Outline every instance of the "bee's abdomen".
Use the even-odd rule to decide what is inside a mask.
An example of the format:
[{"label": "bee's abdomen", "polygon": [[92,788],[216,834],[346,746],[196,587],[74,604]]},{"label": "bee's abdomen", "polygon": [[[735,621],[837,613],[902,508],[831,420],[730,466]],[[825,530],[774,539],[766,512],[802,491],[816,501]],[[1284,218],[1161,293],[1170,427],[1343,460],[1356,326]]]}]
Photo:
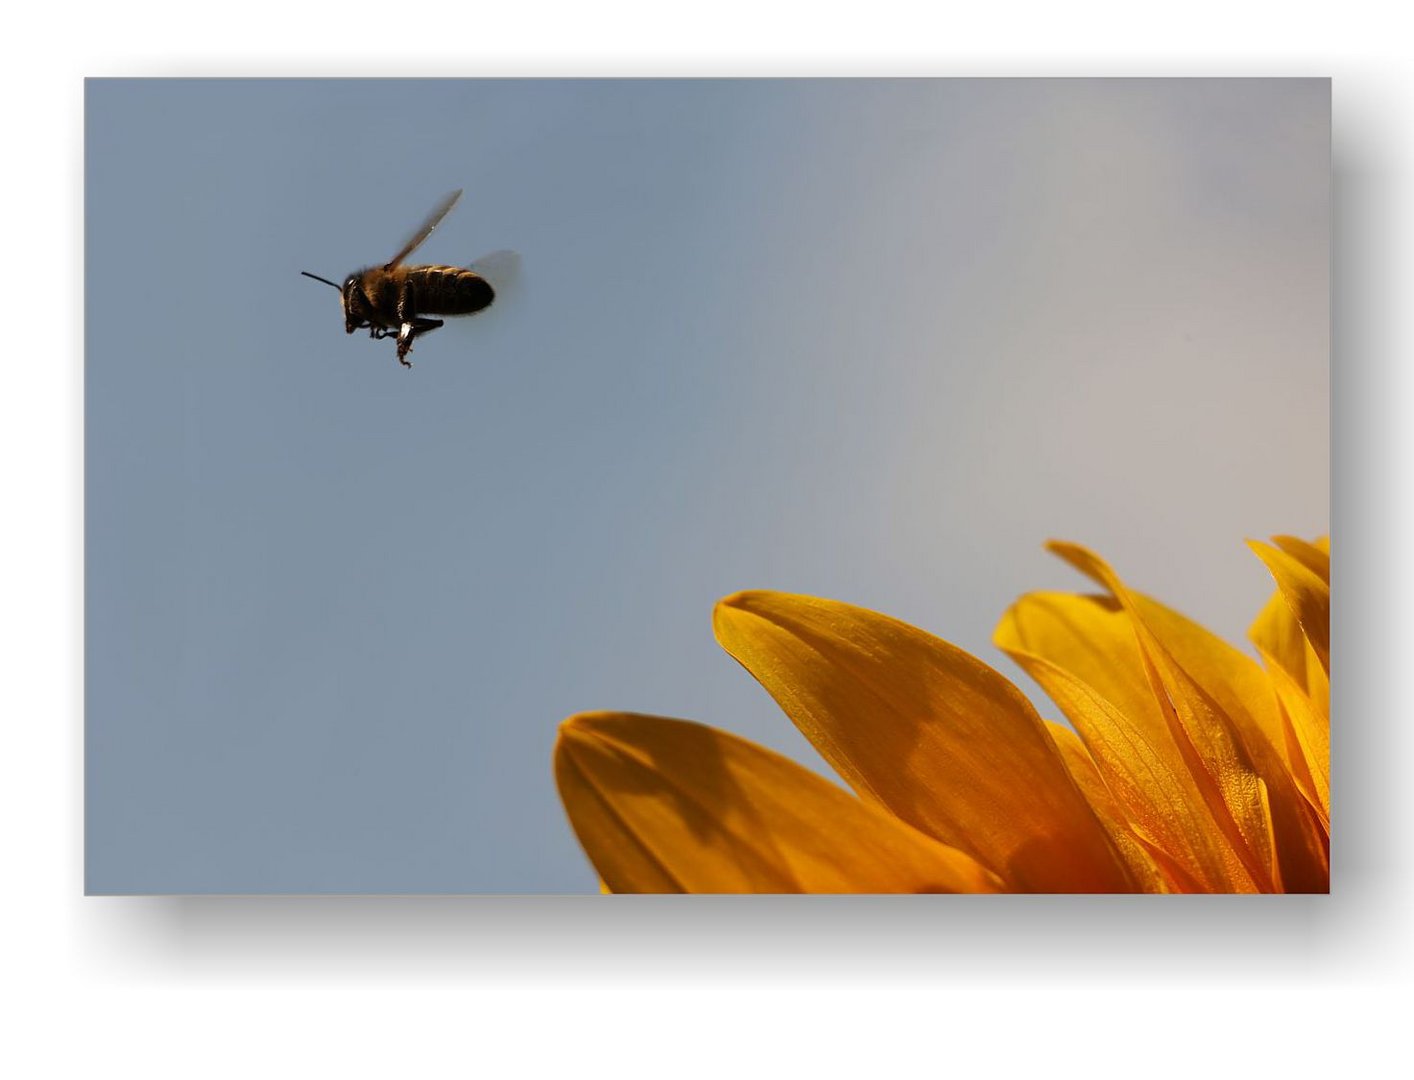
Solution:
[{"label": "bee's abdomen", "polygon": [[410,269],[415,290],[417,311],[421,314],[462,315],[475,313],[489,306],[494,298],[494,291],[489,283],[478,274],[468,269],[449,266],[423,266]]}]

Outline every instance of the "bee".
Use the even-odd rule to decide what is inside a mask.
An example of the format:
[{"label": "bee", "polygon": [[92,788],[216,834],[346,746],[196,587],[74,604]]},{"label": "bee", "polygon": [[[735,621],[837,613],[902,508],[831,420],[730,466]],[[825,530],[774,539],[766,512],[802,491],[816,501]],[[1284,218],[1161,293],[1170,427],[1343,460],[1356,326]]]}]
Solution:
[{"label": "bee", "polygon": [[302,274],[340,290],[347,334],[369,328],[371,337],[378,340],[397,334],[397,360],[408,369],[413,365],[406,358],[416,338],[443,326],[445,321],[428,315],[467,316],[487,309],[496,297],[494,288],[482,275],[472,269],[442,265],[403,266],[404,261],[423,243],[458,201],[463,191],[459,189],[444,198],[391,260],[384,265],[365,268],[348,275],[342,286],[304,270]]}]

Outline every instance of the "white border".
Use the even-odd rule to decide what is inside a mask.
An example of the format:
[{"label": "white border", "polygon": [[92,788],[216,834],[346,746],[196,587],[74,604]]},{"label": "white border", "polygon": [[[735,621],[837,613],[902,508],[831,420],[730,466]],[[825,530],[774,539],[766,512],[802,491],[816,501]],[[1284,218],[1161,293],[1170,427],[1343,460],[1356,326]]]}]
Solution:
[{"label": "white border", "polygon": [[[1089,1074],[1317,1074],[1402,1055],[1392,990],[1409,978],[1408,768],[1407,661],[1409,390],[1411,72],[1384,4],[991,4],[986,16],[941,6],[920,22],[921,5],[717,3],[690,10],[646,3],[474,5],[255,2],[232,8],[142,3],[83,9],[29,6],[7,16],[6,295],[13,313],[0,432],[3,477],[0,800],[5,839],[6,1019],[0,1066],[7,1075],[281,1076],[462,1074],[693,1075],[918,1070],[1019,1076],[1078,1065]],[[1158,910],[1134,899],[1011,898],[1005,901],[660,899],[82,899],[81,894],[81,351],[82,77],[182,75],[1043,75],[1334,75],[1337,191],[1334,525],[1337,591],[1336,886],[1330,899],[1182,901]]]}]

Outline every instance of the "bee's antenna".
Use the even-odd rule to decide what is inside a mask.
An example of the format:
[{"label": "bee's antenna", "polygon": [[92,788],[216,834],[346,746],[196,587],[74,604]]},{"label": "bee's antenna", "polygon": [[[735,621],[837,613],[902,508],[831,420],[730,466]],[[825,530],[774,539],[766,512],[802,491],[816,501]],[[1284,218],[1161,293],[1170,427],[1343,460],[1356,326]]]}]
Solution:
[{"label": "bee's antenna", "polygon": [[306,271],[301,271],[302,275],[327,284],[342,292],[342,287],[335,283],[324,278]]}]

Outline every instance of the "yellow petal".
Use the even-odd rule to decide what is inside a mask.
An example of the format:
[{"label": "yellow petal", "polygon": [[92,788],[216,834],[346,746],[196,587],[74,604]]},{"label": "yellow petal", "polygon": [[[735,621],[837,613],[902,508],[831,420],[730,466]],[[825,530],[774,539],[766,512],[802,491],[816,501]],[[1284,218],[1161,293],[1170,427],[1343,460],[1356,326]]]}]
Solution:
[{"label": "yellow petal", "polygon": [[1168,724],[1145,671],[1144,662],[1129,615],[1113,597],[1064,593],[1038,592],[1025,595],[1007,611],[994,632],[994,642],[1006,652],[1014,649],[1040,656],[1060,666],[1131,721],[1149,742],[1169,740]]},{"label": "yellow petal", "polygon": [[1285,757],[1284,735],[1279,705],[1267,675],[1255,661],[1200,625],[1155,600],[1131,591],[1130,596],[1146,625],[1172,659],[1209,693],[1237,726],[1245,742],[1264,742]]},{"label": "yellow petal", "polygon": [[1151,846],[1142,841],[1129,826],[1127,814],[1106,786],[1094,761],[1074,731],[1058,723],[1046,720],[1046,726],[1068,770],[1101,820],[1134,879],[1140,884],[1141,891],[1149,893],[1166,893],[1178,891],[1197,891],[1184,888],[1176,876],[1167,872],[1155,861]]},{"label": "yellow petal", "polygon": [[[1271,815],[1275,853],[1285,891],[1310,892],[1328,890],[1328,836],[1312,826],[1310,795],[1297,780],[1309,770],[1306,746],[1293,747],[1288,737],[1289,725],[1271,678],[1257,663],[1193,621],[1153,600],[1131,591],[1130,596],[1145,624],[1171,661],[1211,697],[1223,715],[1229,718],[1255,770],[1265,786]],[[1309,549],[1317,559],[1325,556],[1313,547]],[[1313,730],[1306,742],[1317,737]]]},{"label": "yellow petal", "polygon": [[941,841],[968,852],[1015,890],[1063,892],[1131,891],[1137,888],[1096,815],[1075,785],[1029,701],[999,674],[965,652],[896,619],[834,601],[772,592],[745,592],[719,602],[713,620],[718,641],[770,692],[796,725],[858,794]]},{"label": "yellow petal", "polygon": [[1280,593],[1316,654],[1324,671],[1328,676],[1330,668],[1329,647],[1330,586],[1319,574],[1300,559],[1279,548],[1256,541],[1249,541],[1248,545],[1267,566],[1275,579]]},{"label": "yellow petal", "polygon": [[1147,677],[1185,763],[1215,818],[1247,871],[1263,892],[1278,888],[1270,870],[1277,860],[1269,820],[1268,793],[1232,719],[1209,693],[1172,656],[1154,634],[1132,594],[1105,561],[1079,545],[1052,541],[1047,547],[1110,591],[1132,620]]},{"label": "yellow petal", "polygon": [[[1020,599],[1002,618],[993,639],[1049,694],[1080,734],[1110,792],[1139,836],[1167,855],[1179,891],[1250,892],[1259,888],[1190,770],[1162,712],[1147,684],[1130,617],[1110,599],[1056,594],[1032,594]],[[1095,682],[1127,704],[1121,710],[1094,687]]]},{"label": "yellow petal", "polygon": [[1313,544],[1299,538],[1285,535],[1279,535],[1272,538],[1273,542],[1282,550],[1314,573],[1329,587],[1330,583],[1330,566],[1329,539],[1325,537]]},{"label": "yellow petal", "polygon": [[1298,778],[1309,783],[1308,793],[1312,803],[1319,811],[1325,825],[1329,827],[1330,807],[1330,745],[1329,720],[1315,706],[1305,692],[1280,665],[1268,659],[1269,675],[1278,695],[1304,767]]},{"label": "yellow petal", "polygon": [[562,724],[554,755],[556,781],[572,826],[609,892],[824,892],[994,892],[1002,884],[974,860],[868,805],[782,756],[730,734],[687,721],[620,713],[588,713],[571,717]]},{"label": "yellow petal", "polygon": [[1321,665],[1313,648],[1307,643],[1306,647],[1308,658],[1306,666],[1307,677],[1305,683],[1307,695],[1313,706],[1328,723],[1330,715],[1330,686],[1328,673]]},{"label": "yellow petal", "polygon": [[1312,703],[1325,717],[1329,718],[1329,679],[1315,651],[1311,646],[1280,590],[1275,590],[1249,629],[1247,635],[1270,664],[1280,666],[1297,685],[1303,687]]}]

